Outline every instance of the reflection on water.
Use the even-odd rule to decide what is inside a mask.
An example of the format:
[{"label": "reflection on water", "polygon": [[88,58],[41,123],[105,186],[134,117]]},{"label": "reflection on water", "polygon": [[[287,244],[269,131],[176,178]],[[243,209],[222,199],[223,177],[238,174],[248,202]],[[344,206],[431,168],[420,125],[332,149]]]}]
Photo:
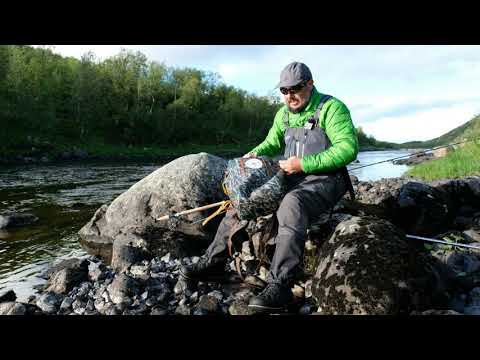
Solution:
[{"label": "reflection on water", "polygon": [[0,213],[8,211],[34,213],[39,219],[38,223],[17,229],[0,230],[0,289],[13,289],[22,302],[35,291],[31,287],[46,282],[38,276],[51,262],[66,258],[87,256],[79,243],[78,230],[89,220],[100,205],[111,201],[141,179],[157,169],[161,164],[128,164],[124,165],[114,164],[77,164],[73,165],[52,165],[5,167],[0,167]]},{"label": "reflection on water", "polygon": [[[0,230],[0,289],[14,289],[20,301],[25,301],[28,296],[34,293],[33,286],[46,282],[38,276],[51,262],[66,258],[87,256],[79,243],[78,230],[90,220],[96,210],[101,204],[109,203],[132,185],[159,168],[162,164],[129,164],[121,165],[117,164],[31,165],[0,167],[0,213],[7,211],[34,213],[39,219],[38,223],[17,229]],[[396,177],[401,175],[408,167],[387,163],[377,165],[352,171],[360,180],[374,180],[384,177]],[[358,157],[359,163],[348,166],[351,168],[407,154],[407,151],[384,151],[380,152],[361,152]]]}]

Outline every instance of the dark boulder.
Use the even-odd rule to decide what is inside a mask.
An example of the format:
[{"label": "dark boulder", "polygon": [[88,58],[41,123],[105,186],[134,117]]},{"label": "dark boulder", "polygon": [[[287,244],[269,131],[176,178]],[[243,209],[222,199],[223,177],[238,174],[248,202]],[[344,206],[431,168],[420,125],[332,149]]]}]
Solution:
[{"label": "dark boulder", "polygon": [[476,176],[471,177],[467,177],[460,179],[446,179],[432,182],[431,185],[438,189],[446,192],[452,200],[455,207],[460,210],[463,206],[464,210],[468,207],[471,211],[462,211],[464,216],[467,213],[478,212],[480,201],[480,177]]},{"label": "dark boulder", "polygon": [[432,269],[427,259],[423,259],[405,238],[403,232],[387,221],[372,217],[355,217],[339,224],[332,236],[321,248],[319,264],[312,283],[312,294],[321,314],[393,314],[408,313],[413,310],[428,309],[433,299],[432,293],[444,290],[442,284],[438,284],[431,274]]},{"label": "dark boulder", "polygon": [[400,189],[394,208],[393,222],[407,233],[417,235],[430,236],[444,232],[452,226],[453,218],[453,205],[448,193],[438,188],[435,188],[427,184],[416,182],[409,182]]},{"label": "dark boulder", "polygon": [[10,302],[15,301],[17,297],[16,296],[15,292],[12,290],[7,290],[9,291],[4,291],[0,292],[0,303],[5,302]]}]

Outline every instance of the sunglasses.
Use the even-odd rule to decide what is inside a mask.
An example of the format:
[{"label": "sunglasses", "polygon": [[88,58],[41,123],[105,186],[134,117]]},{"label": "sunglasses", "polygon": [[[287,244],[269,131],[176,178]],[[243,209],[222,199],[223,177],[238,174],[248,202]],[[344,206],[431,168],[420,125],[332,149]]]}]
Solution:
[{"label": "sunglasses", "polygon": [[282,87],[280,88],[280,92],[284,95],[291,94],[295,94],[302,90],[306,85],[306,82],[303,82],[299,84],[288,88],[284,87]]}]

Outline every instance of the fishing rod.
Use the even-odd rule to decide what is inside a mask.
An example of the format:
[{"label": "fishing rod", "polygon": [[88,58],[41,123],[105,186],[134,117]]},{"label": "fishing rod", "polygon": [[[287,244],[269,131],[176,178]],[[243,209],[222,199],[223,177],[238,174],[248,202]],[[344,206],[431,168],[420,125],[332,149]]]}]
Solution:
[{"label": "fishing rod", "polygon": [[476,138],[459,142],[455,143],[452,143],[445,145],[435,147],[418,152],[413,153],[397,157],[381,161],[369,164],[364,165],[349,169],[347,170],[351,171],[370,166],[386,162],[390,162],[395,160],[420,154],[423,154],[427,152],[436,150],[442,148],[456,145],[468,142],[475,141],[480,139],[480,137]]},{"label": "fishing rod", "polygon": [[432,242],[445,244],[447,245],[463,247],[475,249],[480,250],[480,247],[464,244],[458,243],[454,243],[440,240],[428,238],[412,235],[406,235],[407,238],[415,239],[419,240],[428,241]]},{"label": "fishing rod", "polygon": [[[229,205],[227,201],[222,201],[213,204],[207,205],[184,211],[170,215],[165,215],[159,218],[154,219],[157,221],[162,221],[167,220],[171,218],[176,218],[188,214],[205,210],[215,207],[220,207],[214,214],[210,215],[205,218],[198,220],[192,223],[193,224],[203,221],[209,218],[213,215],[218,215],[226,212],[225,208]],[[460,142],[439,146],[429,149],[418,152],[397,157],[386,160],[381,161],[356,167],[348,170],[351,171],[370,166],[386,162],[394,161],[395,160],[420,154],[450,146],[452,146],[464,143],[478,140],[479,138],[473,138],[475,139],[465,140]]]}]

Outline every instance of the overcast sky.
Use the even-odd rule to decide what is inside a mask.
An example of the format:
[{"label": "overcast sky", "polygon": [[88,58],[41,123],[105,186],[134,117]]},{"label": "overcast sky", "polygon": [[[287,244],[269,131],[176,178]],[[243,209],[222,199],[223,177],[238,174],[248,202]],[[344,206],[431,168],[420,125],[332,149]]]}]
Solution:
[{"label": "overcast sky", "polygon": [[155,45],[53,45],[52,50],[66,56],[79,57],[90,50],[101,60],[116,54],[123,48],[141,51],[150,60],[161,62],[174,67],[190,67],[219,73],[225,83],[259,95],[269,95],[278,81],[280,70],[291,61],[302,61],[310,67],[318,91],[337,97],[349,107],[355,125],[363,127],[366,133],[374,136],[379,140],[398,142],[432,139],[445,133],[469,120],[480,112],[480,46],[394,46],[327,46],[219,45],[211,46],[197,45],[189,46]]}]

